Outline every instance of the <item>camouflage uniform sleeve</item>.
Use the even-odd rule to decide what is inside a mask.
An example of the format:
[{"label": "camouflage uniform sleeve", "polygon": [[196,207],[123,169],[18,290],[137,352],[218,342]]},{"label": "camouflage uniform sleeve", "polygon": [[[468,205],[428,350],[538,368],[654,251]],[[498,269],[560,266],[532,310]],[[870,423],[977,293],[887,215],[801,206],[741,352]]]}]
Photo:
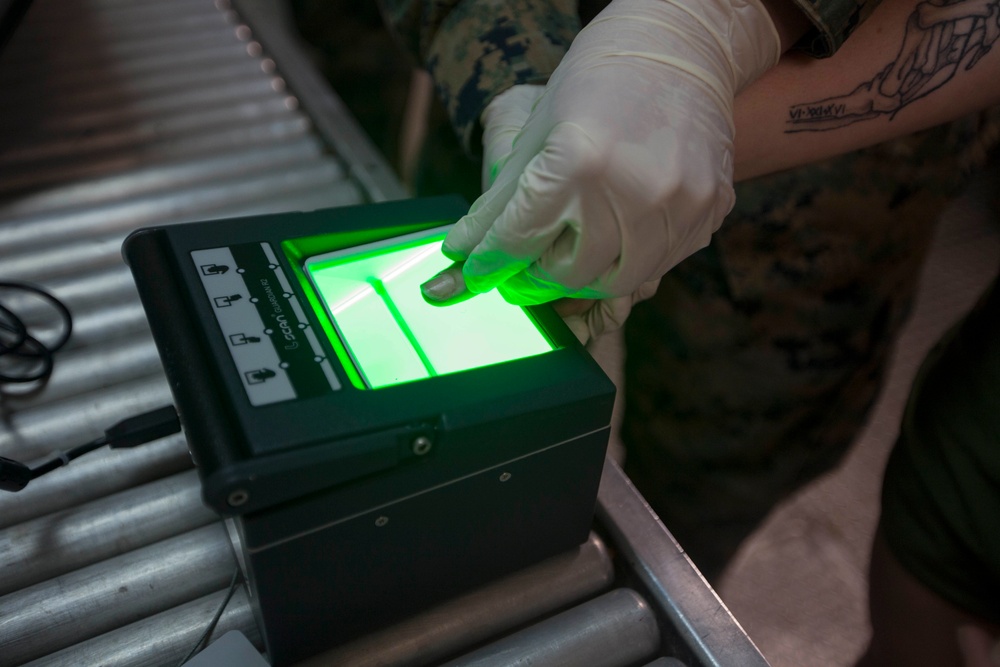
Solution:
[{"label": "camouflage uniform sleeve", "polygon": [[478,139],[480,113],[493,97],[516,84],[544,82],[555,69],[580,28],[576,0],[380,0],[384,17],[406,47],[430,73],[454,127],[466,151],[473,153],[481,152]]},{"label": "camouflage uniform sleeve", "polygon": [[812,29],[796,44],[796,48],[818,57],[826,57],[832,55],[844,42],[847,38],[872,12],[881,0],[795,0],[798,7],[803,11],[813,24]]}]

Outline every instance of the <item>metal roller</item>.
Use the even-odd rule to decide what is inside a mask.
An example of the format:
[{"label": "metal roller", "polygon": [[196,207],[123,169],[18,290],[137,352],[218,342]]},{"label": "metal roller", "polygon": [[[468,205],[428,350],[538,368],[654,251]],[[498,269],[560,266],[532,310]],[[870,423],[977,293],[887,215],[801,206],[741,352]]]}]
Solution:
[{"label": "metal roller", "polygon": [[[46,129],[57,137],[71,136],[88,127],[87,122],[93,123],[91,135],[79,138],[89,140],[84,147],[102,140],[102,136],[114,132],[116,123],[158,120],[166,121],[225,105],[238,111],[240,106],[283,98],[284,80],[264,70],[264,61],[247,56],[236,61],[185,72],[166,73],[123,89],[121,81],[107,83],[107,90],[101,90],[98,85],[85,86],[52,104],[42,95],[37,98],[30,96],[20,98],[10,111],[14,114],[26,113],[45,103],[45,115],[29,125],[30,129]],[[27,145],[26,137],[20,136],[18,142]]]},{"label": "metal roller", "polygon": [[[360,189],[353,187],[333,187],[326,189],[319,189],[299,194],[295,193],[273,198],[266,206],[258,206],[253,209],[240,213],[240,215],[257,215],[268,212],[309,211],[325,208],[354,205],[366,202]],[[345,184],[351,183],[345,180]]]},{"label": "metal roller", "polygon": [[[151,120],[149,112],[161,108],[177,116],[194,110],[171,100],[170,96],[180,90],[190,90],[191,86],[207,88],[228,83],[231,89],[244,90],[263,101],[284,88],[274,86],[275,76],[262,70],[260,60],[244,57],[203,65],[198,69],[176,72],[166,71],[155,77],[148,77],[123,88],[120,78],[108,72],[104,78],[80,76],[76,79],[77,90],[69,89],[57,100],[49,101],[46,96],[47,86],[20,91],[18,97],[9,101],[11,118],[25,121],[27,115],[37,111],[39,103],[45,102],[46,116],[26,125],[33,134],[17,136],[17,142],[25,146],[36,141],[49,142],[51,136],[71,136],[89,128],[91,139],[114,130],[116,124],[139,120]],[[142,104],[132,105],[137,98],[145,100]]]},{"label": "metal roller", "polygon": [[[64,245],[43,248],[17,254],[9,260],[5,259],[0,271],[4,279],[31,281],[44,283],[51,279],[76,275],[88,271],[94,271],[121,264],[120,247],[125,235],[120,232],[108,235],[74,240]],[[210,219],[292,211],[308,211],[323,207],[344,206],[365,202],[364,194],[355,183],[345,180],[328,183],[306,184],[309,189],[270,194],[267,200],[246,199],[233,201],[223,208],[189,212],[184,219],[166,219],[154,222],[169,224],[195,219],[206,220]]]},{"label": "metal roller", "polygon": [[0,84],[3,90],[31,90],[39,86],[57,87],[61,90],[71,90],[79,85],[80,78],[105,77],[129,78],[157,73],[164,70],[196,66],[205,62],[221,61],[246,56],[246,44],[237,40],[213,40],[205,43],[196,43],[186,50],[116,62],[112,72],[107,63],[77,59],[68,61],[60,67],[54,67],[51,61],[33,59],[22,62],[19,67],[7,67],[0,71]]},{"label": "metal roller", "polygon": [[0,660],[5,665],[19,665],[221,589],[229,583],[236,566],[228,536],[220,522],[190,532],[87,567],[0,598]]},{"label": "metal roller", "polygon": [[[31,131],[25,129],[26,141],[5,147],[4,155],[0,156],[0,166],[11,168],[47,160],[63,159],[67,154],[83,155],[128,147],[140,143],[169,142],[172,137],[188,135],[193,132],[208,133],[214,129],[228,126],[226,114],[250,121],[283,116],[287,111],[285,97],[273,94],[281,90],[282,80],[274,78],[261,80],[255,77],[247,83],[259,89],[260,99],[248,100],[242,105],[227,104],[212,108],[188,110],[167,116],[161,114],[158,118],[145,119],[90,134],[81,131],[47,132],[45,139],[31,140]],[[118,102],[123,105],[130,104],[126,98]]]},{"label": "metal roller", "polygon": [[[11,68],[36,65],[41,72],[65,68],[71,69],[82,66],[91,67],[96,63],[113,68],[117,63],[128,60],[141,60],[176,53],[180,47],[189,46],[193,49],[204,49],[207,45],[220,43],[220,28],[216,26],[194,31],[187,36],[190,41],[184,42],[185,35],[172,35],[152,37],[147,40],[119,45],[111,41],[106,44],[98,42],[93,50],[84,50],[88,58],[79,58],[80,49],[58,48],[49,47],[46,61],[39,64],[37,43],[45,44],[45,40],[54,30],[58,35],[58,27],[51,23],[43,26],[35,26],[35,16],[30,16],[14,35],[5,51],[4,58]],[[29,41],[31,34],[35,38]]]},{"label": "metal roller", "polygon": [[270,57],[282,65],[279,70],[300,101],[302,110],[314,121],[316,132],[325,139],[348,169],[351,179],[363,189],[367,201],[376,202],[405,198],[409,195],[385,160],[365,138],[365,133],[338,97],[329,93],[328,84],[321,76],[281,21],[276,21],[263,10],[263,3],[238,0],[232,0],[233,5],[248,24],[237,30],[244,30],[247,37],[259,41]]},{"label": "metal roller", "polygon": [[[136,302],[128,302],[80,315],[73,313],[73,335],[61,352],[65,353],[76,348],[106,343],[110,340],[135,335],[150,335],[147,321],[140,304]],[[38,330],[39,335],[49,340],[54,334],[55,324]]]},{"label": "metal roller", "polygon": [[140,19],[147,21],[171,18],[170,9],[175,10],[174,19],[178,10],[182,10],[184,16],[206,14],[216,10],[216,6],[209,2],[199,2],[195,0],[173,1],[167,9],[147,0],[133,0],[133,2],[89,2],[88,7],[100,8],[100,13],[87,12],[79,6],[72,6],[64,13],[55,12],[50,9],[41,11],[36,20],[37,24],[49,26],[67,25],[67,29],[75,25],[80,18],[88,18],[103,23],[109,18],[116,18],[120,23]]},{"label": "metal roller", "polygon": [[654,612],[639,594],[629,589],[617,589],[525,629],[455,660],[445,663],[442,667],[577,667],[624,667],[655,657],[660,647],[660,635]]},{"label": "metal roller", "polygon": [[684,649],[685,653],[676,652],[682,659],[704,667],[727,667],[734,664],[743,667],[767,667],[767,662],[740,627],[722,601],[708,585],[666,528],[657,520],[654,512],[634,488],[617,463],[609,458],[605,461],[597,505],[597,518],[607,529],[623,561],[627,562],[649,598],[660,612],[670,633],[664,644]]},{"label": "metal roller", "polygon": [[[175,665],[188,654],[205,630],[224,599],[226,592],[221,591],[123,627],[31,662],[23,667],[78,667],[82,665],[99,665],[103,667],[160,667],[164,665]],[[232,630],[241,631],[259,650],[263,646],[244,587],[240,586],[233,595],[210,638],[211,642]]]},{"label": "metal roller", "polygon": [[[95,43],[122,43],[142,40],[159,31],[165,34],[182,34],[224,25],[226,14],[207,3],[191,3],[184,12],[171,11],[172,7],[136,6],[129,9],[119,8],[115,11],[99,15],[78,14],[74,17],[72,12],[61,20],[54,16],[44,23],[45,34],[62,38],[68,47],[87,46]],[[89,32],[79,30],[79,20],[87,21],[99,37]]]},{"label": "metal roller", "polygon": [[594,534],[574,552],[558,556],[415,616],[401,623],[301,663],[298,667],[319,667],[341,665],[356,667],[420,667],[434,663],[448,656],[542,616],[589,597],[609,587],[614,579],[613,564],[602,541]]},{"label": "metal roller", "polygon": [[120,233],[122,238],[131,230],[144,225],[202,218],[211,213],[220,214],[229,207],[240,206],[245,207],[247,202],[261,201],[290,192],[302,191],[323,186],[353,190],[355,186],[343,182],[343,172],[334,161],[323,160],[284,168],[279,172],[261,173],[224,182],[184,188],[172,193],[144,197],[135,201],[115,202],[71,211],[24,217],[0,226],[0,252],[13,253],[58,239],[61,244],[88,236],[88,231],[94,235]]},{"label": "metal roller", "polygon": [[17,493],[0,493],[0,530],[68,508],[76,506],[189,469],[193,466],[184,436],[178,434],[131,449],[113,450],[106,448],[95,451],[65,467],[32,481],[28,487]]},{"label": "metal roller", "polygon": [[166,381],[161,374],[115,386],[99,393],[81,396],[19,411],[0,424],[0,455],[26,462],[45,456],[52,452],[86,443],[102,435],[106,429],[123,419],[172,403],[172,398]]},{"label": "metal roller", "polygon": [[[68,155],[56,160],[16,165],[17,171],[12,178],[17,178],[10,187],[29,187],[38,180],[44,181],[49,178],[49,169],[61,169],[65,175],[77,176],[81,173],[100,173],[151,164],[156,164],[166,160],[182,158],[196,159],[220,151],[229,150],[242,146],[263,144],[288,140],[305,136],[310,128],[310,121],[304,117],[293,114],[286,114],[278,117],[262,119],[251,123],[232,126],[216,127],[207,132],[191,135],[175,137],[169,142],[152,143],[143,146],[123,145],[113,150],[105,150],[98,154]],[[284,105],[294,107],[296,103],[293,98],[284,97]]]},{"label": "metal roller", "polygon": [[106,269],[47,282],[47,287],[75,312],[81,314],[87,308],[101,307],[106,308],[113,304],[135,300],[137,295],[131,275],[123,263]]},{"label": "metal roller", "polygon": [[0,275],[6,280],[17,280],[44,284],[52,280],[74,276],[89,271],[95,271],[122,264],[120,249],[122,238],[121,234],[115,234],[82,239],[75,244],[46,245],[15,254],[5,259],[0,267]]},{"label": "metal roller", "polygon": [[24,409],[66,399],[114,385],[160,374],[162,370],[160,359],[151,337],[147,335],[124,339],[117,339],[113,346],[108,344],[106,353],[96,356],[85,348],[59,353],[49,380],[39,388],[27,395],[7,394],[4,398],[4,406],[10,410]]},{"label": "metal roller", "polygon": [[[100,47],[89,54],[92,59],[98,60],[102,59],[110,63],[133,58],[139,58],[156,53],[176,52],[187,45],[186,38],[195,43],[212,40],[218,42],[221,35],[226,36],[223,31],[230,29],[228,25],[216,23],[217,18],[228,19],[228,12],[215,11],[205,14],[203,21],[196,24],[195,28],[186,32],[171,32],[150,36],[145,39],[116,38],[116,28],[127,22],[130,17],[119,16],[117,21],[103,23],[109,29],[97,39],[90,42],[81,40],[68,42],[65,47],[51,49],[53,53],[52,61],[54,65],[72,62],[72,54],[82,51],[88,54],[87,44]],[[46,38],[54,33],[57,39],[61,29],[58,22],[44,21],[44,14],[38,26],[33,16],[10,42],[10,63],[12,67],[37,55],[36,45],[22,41],[21,30],[28,34],[32,33],[38,38]],[[79,33],[81,24],[93,22],[95,14],[84,12],[75,25],[70,24]],[[135,21],[142,17],[131,17]]]},{"label": "metal roller", "polygon": [[[45,288],[65,305],[75,317],[82,316],[94,311],[107,310],[119,304],[134,301],[138,298],[131,275],[122,262],[115,266],[83,274],[45,281]],[[32,326],[54,325],[58,316],[51,304],[34,294],[15,290],[0,289],[5,307],[18,314],[21,319]]]},{"label": "metal roller", "polygon": [[0,532],[0,562],[18,564],[0,569],[0,595],[4,595],[117,555],[202,526],[219,519],[218,515],[202,504],[200,493],[200,485],[195,471],[187,471],[85,504],[8,528]]},{"label": "metal roller", "polygon": [[41,162],[72,160],[80,162],[82,157],[128,147],[138,141],[169,141],[171,137],[181,135],[187,127],[204,133],[225,125],[219,118],[220,113],[241,114],[249,119],[273,117],[275,107],[285,105],[287,97],[281,92],[283,82],[279,79],[251,75],[225,76],[225,71],[216,82],[208,81],[198,92],[164,90],[160,98],[151,98],[141,104],[134,103],[124,94],[117,100],[96,98],[97,104],[86,104],[81,101],[61,109],[47,109],[43,120],[34,119],[45,101],[28,99],[22,101],[22,108],[12,110],[11,122],[23,123],[24,129],[17,142],[9,142],[1,162],[11,168],[35,165]]},{"label": "metal roller", "polygon": [[251,146],[210,155],[196,161],[178,160],[137,168],[126,172],[89,179],[83,183],[72,184],[40,192],[31,196],[0,204],[0,223],[22,216],[116,199],[163,191],[228,176],[237,176],[261,170],[262,165],[279,166],[316,158],[323,153],[323,147],[315,138],[305,137],[291,141],[260,146]]}]

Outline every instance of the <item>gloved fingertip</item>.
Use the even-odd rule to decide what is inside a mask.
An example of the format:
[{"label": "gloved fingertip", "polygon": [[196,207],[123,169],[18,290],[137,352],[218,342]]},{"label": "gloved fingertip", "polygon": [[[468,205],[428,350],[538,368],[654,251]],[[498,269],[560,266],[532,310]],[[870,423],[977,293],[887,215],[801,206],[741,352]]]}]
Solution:
[{"label": "gloved fingertip", "polygon": [[424,283],[420,285],[420,293],[424,295],[424,298],[435,303],[440,303],[446,301],[459,294],[465,291],[465,282],[461,279],[462,271],[454,271],[449,268],[443,271]]},{"label": "gloved fingertip", "polygon": [[422,294],[429,300],[434,301],[442,301],[451,297],[455,291],[455,280],[449,275],[445,273],[437,275],[424,283],[420,286]]},{"label": "gloved fingertip", "polygon": [[484,293],[489,291],[495,287],[495,283],[490,276],[480,276],[467,274],[463,275],[465,284],[467,290],[476,293]]},{"label": "gloved fingertip", "polygon": [[468,254],[460,250],[458,250],[444,243],[441,248],[442,254],[449,259],[456,262],[464,261],[468,256]]},{"label": "gloved fingertip", "polygon": [[460,266],[456,264],[442,271],[424,283],[420,287],[422,295],[427,302],[433,305],[450,305],[470,298],[474,294],[467,289]]}]

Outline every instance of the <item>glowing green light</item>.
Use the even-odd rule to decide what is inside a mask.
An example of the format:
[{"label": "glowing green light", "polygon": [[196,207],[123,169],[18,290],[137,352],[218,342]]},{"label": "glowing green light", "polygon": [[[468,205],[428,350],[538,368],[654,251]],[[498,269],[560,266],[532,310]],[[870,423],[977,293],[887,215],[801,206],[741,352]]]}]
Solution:
[{"label": "glowing green light", "polygon": [[306,269],[353,361],[369,387],[377,388],[537,355],[555,349],[522,308],[508,304],[495,291],[449,306],[433,306],[423,300],[419,285],[452,263],[441,254],[440,247],[446,232],[433,229],[431,234],[421,233],[365,246],[316,256],[307,261]]}]

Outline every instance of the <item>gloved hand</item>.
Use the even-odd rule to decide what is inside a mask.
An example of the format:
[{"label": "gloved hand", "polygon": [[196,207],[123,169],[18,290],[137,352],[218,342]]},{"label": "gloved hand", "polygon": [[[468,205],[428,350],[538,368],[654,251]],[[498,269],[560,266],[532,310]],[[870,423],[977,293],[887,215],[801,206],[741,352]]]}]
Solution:
[{"label": "gloved hand", "polygon": [[[483,137],[482,190],[489,189],[513,148],[513,143],[546,87],[539,85],[526,84],[514,86],[493,99],[482,114]],[[555,303],[555,308],[581,343],[585,344],[602,333],[620,328],[629,314],[634,303],[652,297],[657,288],[659,281],[651,281],[644,284],[632,295],[601,300],[585,299],[561,299]],[[451,273],[453,280],[465,282],[459,272],[461,268],[453,268]]]},{"label": "gloved hand", "polygon": [[495,97],[486,107],[481,115],[483,154],[481,178],[482,191],[488,191],[511,152],[515,138],[520,133],[534,106],[546,89],[543,85],[524,84],[513,86]]},{"label": "gloved hand", "polygon": [[[733,204],[732,173],[733,101],[738,90],[775,63],[780,55],[780,41],[765,8],[756,0],[615,0],[580,33],[548,82],[507,156],[498,159],[496,180],[452,230],[444,243],[444,254],[463,263],[464,284],[474,293],[498,287],[507,301],[527,305],[567,297],[620,300],[625,312],[638,297],[651,294],[659,278],[674,265],[705,245]],[[502,154],[488,145],[494,141],[501,147],[515,112],[489,109],[483,114],[487,153]],[[429,298],[449,298],[442,290],[425,292]]]}]

